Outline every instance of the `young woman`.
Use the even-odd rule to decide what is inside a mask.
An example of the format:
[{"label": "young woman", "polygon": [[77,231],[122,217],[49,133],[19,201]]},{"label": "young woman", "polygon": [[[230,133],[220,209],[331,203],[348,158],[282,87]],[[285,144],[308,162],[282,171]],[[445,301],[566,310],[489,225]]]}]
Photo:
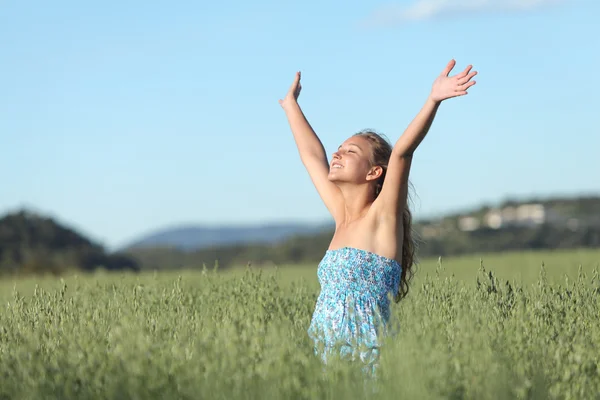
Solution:
[{"label": "young woman", "polygon": [[329,247],[318,267],[317,272],[321,288],[308,333],[315,342],[315,350],[325,362],[332,351],[343,357],[359,358],[368,365],[375,365],[379,355],[380,339],[385,334],[390,312],[390,293],[398,301],[407,294],[414,254],[414,246],[411,235],[411,214],[407,204],[409,173],[414,152],[427,133],[442,101],[467,94],[467,90],[476,83],[472,79],[478,72],[471,72],[472,65],[457,75],[449,76],[456,63],[452,59],[434,82],[429,96],[424,106],[393,147],[376,132],[361,131],[343,142],[329,162],[322,144],[306,119],[297,101],[301,88],[299,71],[284,99],[279,101],[285,112],[302,160],[320,196],[334,219],[336,228]]}]

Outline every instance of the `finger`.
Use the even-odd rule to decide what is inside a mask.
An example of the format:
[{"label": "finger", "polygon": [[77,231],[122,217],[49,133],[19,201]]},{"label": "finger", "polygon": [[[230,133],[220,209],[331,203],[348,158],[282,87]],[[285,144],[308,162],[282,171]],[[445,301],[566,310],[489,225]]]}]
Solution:
[{"label": "finger", "polygon": [[471,81],[473,82],[468,82],[458,87],[460,88],[456,89],[459,91],[463,91],[466,90],[476,84],[476,81]]},{"label": "finger", "polygon": [[462,85],[463,84],[469,81],[475,76],[479,73],[476,71],[474,71],[464,77],[458,79],[458,84]]},{"label": "finger", "polygon": [[467,76],[471,70],[473,66],[471,65],[469,65],[464,71],[456,75],[457,78],[460,79],[461,79]]},{"label": "finger", "polygon": [[456,64],[456,62],[453,58],[447,65],[445,69],[442,71],[441,75],[444,76],[448,76]]},{"label": "finger", "polygon": [[290,87],[289,92],[294,93],[299,84],[301,77],[301,73],[299,70],[295,75],[294,81]]}]

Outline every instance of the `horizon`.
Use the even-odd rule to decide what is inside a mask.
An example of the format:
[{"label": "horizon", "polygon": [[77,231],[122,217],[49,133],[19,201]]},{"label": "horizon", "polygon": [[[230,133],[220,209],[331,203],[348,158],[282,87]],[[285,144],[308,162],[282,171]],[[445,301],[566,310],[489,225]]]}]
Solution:
[{"label": "horizon", "polygon": [[[264,228],[285,225],[300,225],[312,227],[333,225],[331,218],[324,220],[297,220],[291,219],[287,220],[261,221],[241,223],[232,222],[219,224],[220,223],[184,222],[167,224],[138,234],[121,243],[111,246],[98,241],[95,237],[79,227],[74,222],[65,220],[59,216],[46,213],[38,209],[30,208],[19,208],[6,211],[0,215],[0,219],[8,215],[23,211],[32,212],[42,217],[50,217],[56,222],[83,235],[92,241],[101,245],[109,251],[118,251],[152,236],[170,231],[192,229],[232,229],[255,228]],[[544,195],[518,198],[508,197],[495,202],[489,202],[459,209],[451,210],[432,215],[415,217],[413,223],[419,223],[447,217],[464,215],[488,207],[492,209],[499,209],[507,202],[515,202],[526,204],[538,202],[571,200],[587,198],[593,198],[600,199],[600,192],[596,193],[586,193],[555,195]]]},{"label": "horizon", "polygon": [[323,224],[331,219],[305,171],[278,100],[284,96],[297,70],[302,71],[303,88],[299,102],[330,156],[344,139],[366,127],[383,133],[393,144],[424,103],[433,81],[452,57],[458,62],[453,74],[472,64],[479,73],[469,95],[444,102],[427,137],[416,151],[410,177],[415,189],[412,209],[416,220],[516,198],[551,197],[600,193],[596,152],[600,147],[598,101],[592,88],[600,86],[600,78],[595,70],[600,54],[590,50],[600,30],[594,18],[600,11],[600,5],[590,0],[459,1],[423,0],[360,4],[304,2],[302,7],[265,0],[228,4],[185,2],[176,4],[108,1],[98,5],[62,0],[51,3],[4,3],[0,15],[0,35],[8,39],[0,45],[5,60],[0,66],[5,96],[0,96],[0,133],[5,168],[0,169],[0,215],[28,207],[62,222],[110,250],[167,226],[186,224],[250,225],[296,221]]}]

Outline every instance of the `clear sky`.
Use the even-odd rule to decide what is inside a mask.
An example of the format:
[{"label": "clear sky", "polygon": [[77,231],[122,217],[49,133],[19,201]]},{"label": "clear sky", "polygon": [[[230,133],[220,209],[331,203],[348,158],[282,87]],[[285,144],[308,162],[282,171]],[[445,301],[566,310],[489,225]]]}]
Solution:
[{"label": "clear sky", "polygon": [[513,196],[600,193],[600,24],[600,3],[595,0],[497,0],[317,1],[287,2],[267,0],[214,2],[200,1],[3,1],[0,7],[0,213],[27,207],[59,219],[109,247],[119,246],[149,231],[182,223],[223,224],[287,221],[328,221],[328,215],[301,164],[284,114],[279,105],[297,70],[302,70],[301,105],[330,155],[344,139],[362,128],[376,129],[395,141],[426,100],[432,82],[452,57],[457,60],[456,72],[471,63],[479,73],[469,95],[443,104],[432,130],[416,153],[411,176],[417,195],[413,207],[417,217],[454,211]]}]

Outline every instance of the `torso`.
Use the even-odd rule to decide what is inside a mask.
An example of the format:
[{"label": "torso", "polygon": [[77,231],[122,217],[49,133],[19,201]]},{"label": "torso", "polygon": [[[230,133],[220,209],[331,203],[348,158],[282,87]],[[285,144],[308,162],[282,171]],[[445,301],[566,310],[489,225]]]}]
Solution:
[{"label": "torso", "polygon": [[402,219],[401,215],[396,218],[383,218],[378,215],[375,209],[372,206],[364,217],[347,225],[340,221],[336,221],[336,229],[333,237],[330,243],[329,250],[334,250],[346,247],[352,247],[371,252],[397,261],[401,265],[403,234]]}]

